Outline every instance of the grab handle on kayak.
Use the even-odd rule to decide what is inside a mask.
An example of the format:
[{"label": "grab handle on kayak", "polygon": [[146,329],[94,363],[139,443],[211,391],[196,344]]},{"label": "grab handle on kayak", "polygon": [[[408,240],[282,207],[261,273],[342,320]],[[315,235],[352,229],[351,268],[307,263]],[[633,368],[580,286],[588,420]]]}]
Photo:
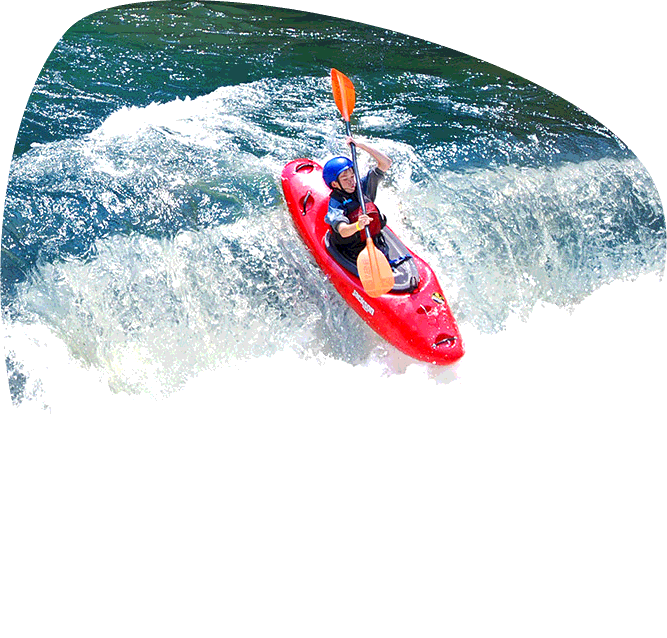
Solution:
[{"label": "grab handle on kayak", "polygon": [[314,169],[314,164],[311,162],[306,161],[308,162],[303,162],[299,164],[295,167],[295,172],[300,172],[306,169],[310,169],[307,171],[310,172]]},{"label": "grab handle on kayak", "polygon": [[303,200],[302,205],[303,211],[302,215],[305,216],[307,213],[307,205],[309,198],[312,198],[312,191],[308,191]]}]

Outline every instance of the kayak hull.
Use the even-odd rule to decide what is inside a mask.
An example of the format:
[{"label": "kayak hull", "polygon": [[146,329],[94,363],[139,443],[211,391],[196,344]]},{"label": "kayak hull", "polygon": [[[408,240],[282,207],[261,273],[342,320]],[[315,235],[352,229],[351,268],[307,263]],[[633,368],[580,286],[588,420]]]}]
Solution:
[{"label": "kayak hull", "polygon": [[[298,159],[290,162],[284,167],[281,178],[284,195],[295,227],[318,264],[344,299],[375,332],[404,353],[418,360],[439,365],[451,365],[464,355],[464,347],[458,327],[433,270],[429,265],[410,250],[409,266],[418,276],[413,279],[418,282],[410,289],[393,291],[377,297],[370,297],[364,290],[359,278],[332,257],[332,253],[327,249],[329,226],[325,221],[330,191],[323,182],[321,165],[309,159]],[[390,228],[386,227],[387,233],[395,237]]]}]

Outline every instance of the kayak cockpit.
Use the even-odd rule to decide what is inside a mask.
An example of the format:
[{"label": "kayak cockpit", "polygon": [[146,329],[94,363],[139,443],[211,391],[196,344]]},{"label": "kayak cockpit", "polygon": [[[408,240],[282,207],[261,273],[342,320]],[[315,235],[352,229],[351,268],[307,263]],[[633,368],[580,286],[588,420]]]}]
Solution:
[{"label": "kayak cockpit", "polygon": [[[381,232],[382,237],[387,247],[387,257],[394,275],[394,286],[390,293],[408,293],[414,291],[419,285],[419,273],[411,253],[408,249],[389,228],[385,227]],[[358,279],[359,275],[355,261],[344,254],[333,244],[328,230],[323,240],[329,255],[339,264]]]}]

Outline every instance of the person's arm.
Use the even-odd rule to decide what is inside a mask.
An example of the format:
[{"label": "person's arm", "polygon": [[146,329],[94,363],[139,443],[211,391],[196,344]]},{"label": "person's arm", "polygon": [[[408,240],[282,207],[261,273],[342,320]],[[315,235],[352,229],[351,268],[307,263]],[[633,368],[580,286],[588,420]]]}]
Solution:
[{"label": "person's arm", "polygon": [[359,217],[356,223],[349,223],[341,222],[337,225],[336,230],[341,236],[345,238],[349,237],[355,233],[361,231],[366,226],[371,223],[372,219],[370,216],[362,214]]},{"label": "person's arm", "polygon": [[389,169],[392,163],[391,159],[379,150],[363,142],[360,142],[350,136],[345,139],[348,144],[354,143],[356,147],[368,153],[376,161],[378,169],[384,173]]},{"label": "person's arm", "polygon": [[361,230],[373,221],[369,215],[360,215],[357,222],[351,223],[344,213],[344,209],[340,207],[332,200],[330,200],[328,210],[324,221],[329,224],[335,232],[346,238]]}]

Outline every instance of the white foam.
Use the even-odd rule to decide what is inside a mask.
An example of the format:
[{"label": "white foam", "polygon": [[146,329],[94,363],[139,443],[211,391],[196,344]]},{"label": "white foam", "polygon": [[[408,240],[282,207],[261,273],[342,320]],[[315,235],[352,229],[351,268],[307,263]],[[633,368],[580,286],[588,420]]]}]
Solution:
[{"label": "white foam", "polygon": [[[289,346],[273,355],[232,361],[195,376],[181,390],[148,405],[166,418],[184,416],[195,404],[201,413],[213,408],[222,416],[244,414],[249,420],[281,417],[300,420],[331,418],[330,409],[322,410],[322,403],[328,405],[339,386],[353,389],[360,414],[375,413],[387,397],[391,402],[391,420],[448,420],[455,418],[553,424],[565,417],[569,423],[603,418],[616,422],[633,414],[650,418],[661,411],[664,373],[666,299],[664,282],[648,275],[631,282],[617,282],[603,287],[571,312],[546,303],[537,307],[526,322],[514,317],[499,334],[482,334],[466,324],[461,326],[467,353],[457,365],[446,369],[414,361],[379,340],[363,365],[351,365],[328,355],[300,357]],[[158,383],[163,364],[139,345],[126,344],[125,348],[109,353],[104,373],[94,367],[85,368],[68,352],[63,342],[44,326],[19,324],[9,327],[6,348],[14,351],[27,369],[29,399],[17,412],[43,404],[64,420],[91,412],[112,422],[114,411],[139,402],[134,396],[111,391],[107,385],[115,368],[129,383],[133,379],[150,395],[151,383]]]},{"label": "white foam", "polygon": [[[443,604],[448,609],[446,625],[478,636],[499,625],[515,627],[519,616],[518,635],[530,637],[535,626],[565,635],[575,622],[593,623],[613,635],[612,623],[647,629],[640,611],[656,615],[666,525],[662,507],[666,477],[664,415],[666,283],[647,276],[632,282],[616,282],[592,295],[571,314],[551,306],[538,307],[527,322],[515,320],[497,335],[479,335],[462,325],[469,349],[454,376],[379,347],[365,365],[354,366],[329,357],[304,359],[288,351],[220,367],[195,377],[181,390],[163,401],[111,392],[98,372],[80,367],[51,333],[38,327],[14,326],[8,338],[40,378],[51,412],[37,419],[30,401],[8,412],[12,427],[3,427],[0,464],[6,489],[2,503],[15,522],[2,533],[9,552],[7,565],[14,579],[6,598],[19,605],[37,595],[52,623],[65,622],[76,608],[78,622],[96,625],[112,599],[123,611],[105,626],[118,629],[151,616],[151,627],[171,636],[177,626],[198,635],[217,625],[258,636],[277,624],[302,637],[336,609],[326,627],[333,634],[428,635],[442,623]],[[610,600],[620,608],[606,621]],[[261,619],[255,614],[256,600],[262,601]]]}]

